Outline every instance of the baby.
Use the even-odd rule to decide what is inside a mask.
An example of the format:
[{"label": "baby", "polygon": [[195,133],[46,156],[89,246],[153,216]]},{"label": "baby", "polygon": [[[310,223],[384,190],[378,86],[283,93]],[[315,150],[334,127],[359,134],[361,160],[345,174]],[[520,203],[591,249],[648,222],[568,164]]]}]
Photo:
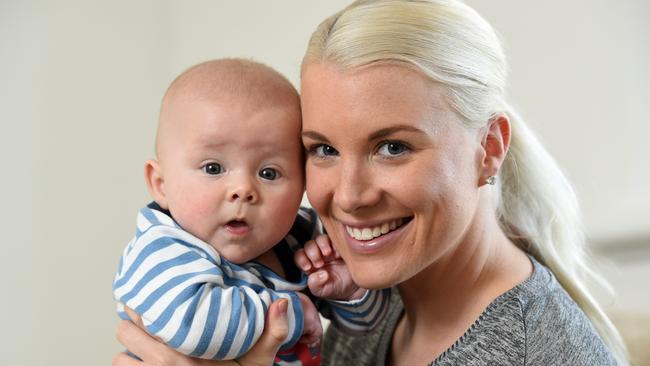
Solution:
[{"label": "baby", "polygon": [[[135,236],[124,250],[113,286],[120,316],[126,320],[125,305],[140,315],[147,331],[180,352],[195,357],[222,360],[237,358],[248,351],[261,335],[267,308],[276,299],[287,299],[288,336],[275,361],[279,364],[313,364],[319,360],[299,345],[316,342],[322,334],[320,320],[313,302],[301,292],[307,285],[307,276],[294,265],[292,256],[307,242],[319,235],[320,225],[313,211],[299,207],[304,190],[303,150],[300,137],[301,114],[298,94],[288,80],[267,66],[246,60],[224,59],[206,62],[192,67],[173,81],[163,98],[156,141],[156,158],[145,162],[145,178],[148,190],[155,201],[139,211]],[[336,278],[345,282],[334,287],[337,291],[322,291],[328,279],[310,279],[309,284],[314,292],[340,301],[329,301],[333,321],[351,331],[365,331],[378,323],[386,307],[387,291],[362,291],[345,275]],[[335,262],[337,256],[323,235],[317,241],[323,249],[322,258]],[[307,255],[297,254],[302,266],[315,276],[321,261],[310,267]]]}]

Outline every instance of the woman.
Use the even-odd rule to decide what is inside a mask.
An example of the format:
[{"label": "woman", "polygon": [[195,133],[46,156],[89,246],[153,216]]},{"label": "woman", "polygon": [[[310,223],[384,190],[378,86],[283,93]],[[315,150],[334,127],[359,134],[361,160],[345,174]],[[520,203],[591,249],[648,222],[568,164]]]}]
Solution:
[{"label": "woman", "polygon": [[[495,32],[480,16],[464,4],[453,0],[389,1],[358,1],[323,22],[312,36],[302,67],[303,142],[307,150],[307,195],[358,285],[368,288],[394,287],[396,294],[387,318],[378,330],[364,337],[343,334],[332,326],[323,342],[323,363],[338,365],[408,365],[423,364],[450,365],[514,364],[537,365],[594,365],[627,364],[624,347],[616,330],[586,288],[585,282],[593,279],[582,255],[584,241],[575,195],[555,163],[503,99],[506,74],[505,58]],[[384,234],[376,229],[393,222],[396,229]],[[179,356],[164,364],[188,364],[189,360]],[[325,269],[336,272],[336,262]]]}]

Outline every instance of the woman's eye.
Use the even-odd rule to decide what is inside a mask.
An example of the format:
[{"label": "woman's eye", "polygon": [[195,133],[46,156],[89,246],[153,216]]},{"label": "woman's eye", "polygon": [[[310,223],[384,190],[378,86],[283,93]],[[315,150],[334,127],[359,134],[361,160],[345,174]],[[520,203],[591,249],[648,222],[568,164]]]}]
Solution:
[{"label": "woman's eye", "polygon": [[399,142],[387,142],[380,145],[378,152],[381,156],[382,155],[389,157],[393,157],[402,155],[410,150],[408,146],[403,143]]},{"label": "woman's eye", "polygon": [[265,168],[261,170],[260,170],[258,174],[261,178],[268,180],[274,180],[278,178],[279,174],[276,169],[270,168]]},{"label": "woman's eye", "polygon": [[206,174],[211,175],[217,175],[222,173],[223,169],[221,165],[217,163],[208,163],[203,166],[203,170]]},{"label": "woman's eye", "polygon": [[329,145],[324,144],[320,144],[310,149],[310,153],[322,158],[325,157],[330,156],[334,156],[338,155],[338,151],[336,149]]}]

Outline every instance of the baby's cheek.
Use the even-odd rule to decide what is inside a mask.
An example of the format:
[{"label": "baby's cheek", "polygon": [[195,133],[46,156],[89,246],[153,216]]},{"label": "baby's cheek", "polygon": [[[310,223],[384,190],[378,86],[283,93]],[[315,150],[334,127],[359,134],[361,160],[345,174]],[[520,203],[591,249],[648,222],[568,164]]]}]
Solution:
[{"label": "baby's cheek", "polygon": [[210,216],[208,211],[204,206],[199,203],[195,204],[189,204],[192,203],[188,201],[181,211],[180,209],[177,215],[172,212],[174,218],[182,228],[203,240],[206,240],[207,230],[205,223]]}]

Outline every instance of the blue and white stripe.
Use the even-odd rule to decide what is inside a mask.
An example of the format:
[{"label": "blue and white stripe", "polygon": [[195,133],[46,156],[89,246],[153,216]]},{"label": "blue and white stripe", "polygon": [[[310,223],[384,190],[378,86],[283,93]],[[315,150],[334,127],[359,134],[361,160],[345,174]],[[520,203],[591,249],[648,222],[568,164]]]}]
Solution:
[{"label": "blue and white stripe", "polygon": [[341,329],[352,334],[364,334],[373,329],[382,321],[388,310],[389,301],[391,294],[391,289],[383,289],[385,290],[374,291],[368,290],[365,295],[361,299],[350,301],[339,301],[329,300],[328,302],[332,309],[332,321]]},{"label": "blue and white stripe", "polygon": [[289,336],[285,340],[283,348],[289,347],[296,343],[303,331],[303,316],[301,304],[295,292],[304,288],[307,282],[304,276],[300,283],[290,283],[263,266],[255,263],[234,264],[221,257],[211,246],[183,230],[170,217],[155,209],[143,208],[138,214],[136,235],[124,250],[113,286],[114,296],[118,303],[118,312],[122,318],[128,319],[124,309],[125,304],[140,315],[147,330],[180,352],[196,357],[221,360],[237,358],[246,353],[259,338],[264,328],[264,317],[269,304],[280,297],[288,299]]}]

